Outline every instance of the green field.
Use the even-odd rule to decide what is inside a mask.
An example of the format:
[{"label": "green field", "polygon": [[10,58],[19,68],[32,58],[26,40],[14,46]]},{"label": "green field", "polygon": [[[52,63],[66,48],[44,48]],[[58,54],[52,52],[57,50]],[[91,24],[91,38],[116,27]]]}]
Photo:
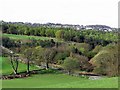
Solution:
[{"label": "green field", "polygon": [[72,76],[67,75],[63,74],[41,74],[39,75],[35,75],[31,77],[22,79],[7,80],[3,80],[2,84],[3,88],[21,88],[19,87],[24,88],[117,88],[118,86],[118,78],[115,77],[111,78],[105,78],[98,80],[91,80],[84,78]]},{"label": "green field", "polygon": [[48,40],[52,39],[57,40],[54,38],[46,37],[38,36],[34,36],[22,35],[9,34],[2,34],[2,36],[11,38],[12,39],[18,39],[19,41],[19,39],[23,40],[32,39],[33,38],[37,40]]},{"label": "green field", "polygon": [[[32,75],[31,77],[19,79],[7,80],[3,80],[2,83],[2,87],[5,88],[14,88],[12,87],[17,88],[117,88],[118,86],[118,78],[116,77],[108,78],[104,78],[97,80],[90,80],[86,78],[81,77],[77,77],[64,74],[40,74],[36,75]],[[12,72],[12,71],[8,58],[4,57],[0,57],[0,63],[2,60],[2,64],[3,68],[2,69],[4,74],[7,74]],[[20,63],[19,70],[19,71],[23,71],[26,70],[26,65],[22,63]],[[35,67],[31,67],[31,69],[35,69]]]},{"label": "green field", "polygon": [[[0,73],[4,74],[2,75],[6,74],[4,75],[9,74],[13,73],[13,72],[9,59],[6,57],[0,57],[0,63],[2,63],[2,71],[0,71]],[[25,71],[27,66],[25,66],[27,65],[20,62],[19,63],[18,72],[20,72]],[[30,66],[30,70],[36,69],[38,68],[34,66]]]}]

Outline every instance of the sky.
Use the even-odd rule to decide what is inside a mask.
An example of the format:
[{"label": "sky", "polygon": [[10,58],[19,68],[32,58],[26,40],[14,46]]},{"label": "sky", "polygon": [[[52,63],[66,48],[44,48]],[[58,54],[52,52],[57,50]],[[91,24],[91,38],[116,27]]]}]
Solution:
[{"label": "sky", "polygon": [[0,16],[0,20],[6,21],[17,22],[22,22],[41,23],[49,23],[47,22],[55,23],[70,24],[89,25],[97,24],[106,25],[113,27],[118,27],[118,1],[120,0],[0,0],[0,9],[1,13]]}]

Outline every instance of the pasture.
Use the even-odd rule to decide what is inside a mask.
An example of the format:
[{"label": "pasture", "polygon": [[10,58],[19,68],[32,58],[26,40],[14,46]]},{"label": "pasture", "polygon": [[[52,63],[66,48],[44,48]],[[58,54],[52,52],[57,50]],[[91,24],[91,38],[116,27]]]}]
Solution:
[{"label": "pasture", "polygon": [[34,36],[22,35],[9,34],[2,34],[2,36],[12,38],[10,39],[15,39],[20,40],[18,39],[22,40],[26,40],[34,38],[34,39],[39,40],[48,40],[52,39],[56,41],[58,39],[48,37],[38,36]]},{"label": "pasture", "polygon": [[[14,88],[12,87],[17,88],[117,88],[118,86],[118,79],[117,77],[113,77],[111,78],[105,77],[101,79],[97,80],[90,80],[87,78],[79,76],[78,77],[74,76],[72,76],[64,74],[57,73],[53,73],[51,74],[39,74],[30,76],[30,77],[18,79],[6,80],[2,80],[2,87],[5,88]],[[10,65],[9,59],[6,57],[0,57],[0,62],[2,62],[2,68],[3,74],[8,74],[12,72],[12,69]],[[25,71],[26,69],[26,65],[22,63],[20,63],[19,68],[18,72],[19,71]],[[37,69],[36,67],[32,66],[31,65],[31,70],[33,69]]]},{"label": "pasture", "polygon": [[34,75],[30,77],[21,79],[7,80],[3,80],[2,83],[2,87],[5,88],[14,88],[12,87],[17,88],[117,88],[118,86],[118,79],[117,77],[107,78],[103,78],[99,80],[90,80],[86,78],[71,76],[63,74],[40,74],[38,75]]},{"label": "pasture", "polygon": [[[0,72],[1,73],[4,75],[13,73],[13,71],[11,65],[11,64],[8,57],[0,57],[0,63],[2,63],[2,70]],[[27,66],[25,66],[27,65],[20,62],[19,63],[18,72],[26,71]],[[30,70],[38,69],[38,68],[32,65],[30,66]]]}]

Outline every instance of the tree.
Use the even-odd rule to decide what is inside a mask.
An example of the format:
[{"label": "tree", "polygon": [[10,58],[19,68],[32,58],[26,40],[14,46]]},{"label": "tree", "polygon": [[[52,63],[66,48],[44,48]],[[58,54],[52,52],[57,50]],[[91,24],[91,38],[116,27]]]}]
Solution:
[{"label": "tree", "polygon": [[8,32],[8,28],[9,28],[7,24],[3,23],[4,24],[1,24],[2,31],[3,33],[7,33]]},{"label": "tree", "polygon": [[63,39],[64,35],[64,31],[62,30],[60,30],[55,33],[56,38],[61,39]]},{"label": "tree", "polygon": [[45,36],[46,31],[43,27],[43,29],[41,29],[40,35],[43,36]]},{"label": "tree", "polygon": [[88,58],[88,57],[81,55],[77,54],[73,54],[72,57],[77,59],[79,64],[79,69],[83,71],[92,71],[93,69],[92,65],[89,63]]},{"label": "tree", "polygon": [[27,63],[26,61],[27,65],[27,73],[31,72],[30,71],[30,67],[29,69],[30,65],[30,61],[34,60],[33,59],[32,54],[33,56],[33,49],[31,48],[29,48],[24,51],[24,55],[27,59]]},{"label": "tree", "polygon": [[39,42],[40,46],[45,47],[51,47],[55,46],[55,43],[53,39],[49,40],[43,40],[45,41],[42,40]]},{"label": "tree", "polygon": [[54,30],[50,29],[46,30],[46,36],[49,37],[54,37],[55,35]]},{"label": "tree", "polygon": [[49,67],[49,65],[48,65],[50,62],[51,64],[54,59],[56,52],[54,49],[50,48],[46,48],[44,52],[43,53],[43,59],[46,64],[46,69],[50,68]]},{"label": "tree", "polygon": [[7,37],[2,37],[2,44],[3,46],[8,48],[16,46],[15,45],[15,41]]},{"label": "tree", "polygon": [[63,60],[67,57],[69,56],[69,52],[65,51],[66,52],[57,52],[57,54],[56,54],[54,59],[55,61],[59,60]]},{"label": "tree", "polygon": [[38,46],[34,48],[32,58],[33,56],[34,62],[35,64],[39,66],[41,65],[41,62],[45,61],[43,60],[43,56],[45,49],[40,46]]},{"label": "tree", "polygon": [[8,32],[11,34],[17,34],[18,32],[18,31],[16,27],[16,26],[11,24],[9,28],[8,27]]},{"label": "tree", "polygon": [[10,55],[10,60],[12,68],[14,72],[14,74],[17,74],[18,73],[18,69],[19,61],[18,62],[19,57],[18,59],[19,56],[12,53]]},{"label": "tree", "polygon": [[90,49],[90,45],[87,43],[76,43],[75,46],[80,54],[85,55]]},{"label": "tree", "polygon": [[67,69],[68,74],[71,75],[69,74],[73,73],[73,71],[77,69],[79,66],[79,61],[78,63],[77,59],[70,57],[68,57],[64,60],[63,67],[66,71]]}]

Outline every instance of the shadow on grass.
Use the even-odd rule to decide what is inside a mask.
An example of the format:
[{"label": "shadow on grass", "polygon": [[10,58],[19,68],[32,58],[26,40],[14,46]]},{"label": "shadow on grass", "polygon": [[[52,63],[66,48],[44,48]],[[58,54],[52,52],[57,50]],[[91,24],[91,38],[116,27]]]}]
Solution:
[{"label": "shadow on grass", "polygon": [[33,70],[28,73],[26,71],[17,73],[18,74],[16,74],[2,75],[0,78],[0,79],[5,80],[5,79],[9,79],[22,78],[28,77],[32,75],[39,74],[58,74],[62,73],[58,71],[60,70],[52,69],[46,69],[48,70],[44,69],[41,69],[37,70]]}]

